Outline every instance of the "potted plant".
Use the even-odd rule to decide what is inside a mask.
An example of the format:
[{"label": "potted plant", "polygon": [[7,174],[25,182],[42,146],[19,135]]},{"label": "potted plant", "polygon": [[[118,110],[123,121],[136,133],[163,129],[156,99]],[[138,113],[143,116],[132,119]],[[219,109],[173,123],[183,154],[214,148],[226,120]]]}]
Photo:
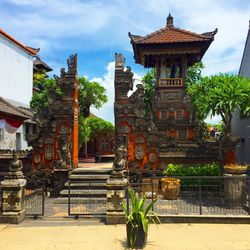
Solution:
[{"label": "potted plant", "polygon": [[[163,172],[164,175],[168,175],[162,178],[161,179],[161,184],[162,192],[164,199],[166,199],[173,200],[178,198],[180,191],[180,179],[176,178],[172,178],[168,177],[170,176],[180,168],[180,165],[168,164],[166,168]],[[177,173],[179,174],[178,171]]]},{"label": "potted plant", "polygon": [[134,191],[133,189],[129,188],[128,191],[129,196],[131,200],[131,210],[130,212],[125,203],[123,203],[123,208],[125,212],[126,222],[127,240],[127,244],[129,248],[142,248],[145,246],[147,239],[148,227],[150,218],[153,222],[155,222],[154,218],[156,218],[159,223],[160,221],[157,215],[152,209],[153,206],[157,200],[156,199],[152,200],[145,208],[146,197],[144,196],[140,198]]}]

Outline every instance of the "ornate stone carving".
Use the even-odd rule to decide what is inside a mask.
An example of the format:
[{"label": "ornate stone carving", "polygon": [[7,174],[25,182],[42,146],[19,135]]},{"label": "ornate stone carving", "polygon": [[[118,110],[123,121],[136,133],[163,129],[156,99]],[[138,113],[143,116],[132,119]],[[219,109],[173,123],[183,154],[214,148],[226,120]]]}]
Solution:
[{"label": "ornate stone carving", "polygon": [[41,162],[41,155],[39,153],[35,153],[33,157],[35,163],[38,164]]},{"label": "ornate stone carving", "polygon": [[154,163],[155,163],[157,158],[156,157],[155,153],[150,153],[149,156],[149,162]]},{"label": "ornate stone carving", "polygon": [[144,143],[145,141],[146,140],[142,137],[136,137],[135,139],[135,143]]},{"label": "ornate stone carving", "polygon": [[126,134],[130,132],[130,128],[128,126],[124,125],[119,125],[117,129],[118,134],[119,133]]},{"label": "ornate stone carving", "polygon": [[[65,168],[69,169],[69,166],[73,166],[71,158],[74,159],[74,165],[77,165],[77,156],[78,151],[77,147],[70,146],[78,141],[75,141],[70,142],[70,138],[73,138],[72,134],[76,129],[78,122],[78,112],[77,99],[73,96],[77,96],[78,87],[76,79],[77,73],[77,55],[73,55],[68,58],[67,63],[68,67],[67,72],[63,67],[61,70],[61,76],[59,77],[55,76],[56,83],[55,87],[49,89],[48,94],[48,106],[39,109],[34,116],[33,119],[36,123],[35,133],[27,136],[28,144],[33,147],[34,151],[32,164],[37,168],[41,164],[45,165],[46,169],[50,169],[52,165],[58,168]],[[65,136],[69,137],[67,143],[61,138]],[[68,148],[66,153],[60,153],[64,147]],[[58,88],[62,93],[60,96],[58,93]],[[57,145],[59,145],[59,151],[57,155]],[[39,155],[36,153],[38,152],[42,153]],[[77,140],[76,136],[73,140]],[[74,154],[74,158],[70,156]],[[58,154],[59,159],[56,158]]]},{"label": "ornate stone carving", "polygon": [[61,168],[65,169],[71,167],[71,145],[72,147],[70,140],[68,136],[61,136],[59,139],[59,145],[58,156],[57,167],[58,165],[60,169]]},{"label": "ornate stone carving", "polygon": [[122,56],[123,55],[119,53],[115,53],[115,67],[118,68],[124,68],[125,60],[126,59]]},{"label": "ornate stone carving", "polygon": [[134,112],[138,117],[144,117],[145,111],[144,94],[144,88],[142,84],[138,84],[136,85],[137,89],[129,98],[130,103],[132,103],[133,104]]},{"label": "ornate stone carving", "polygon": [[62,135],[69,135],[71,132],[71,128],[63,126],[61,126],[59,130],[59,134]]},{"label": "ornate stone carving", "polygon": [[54,157],[54,149],[53,145],[46,145],[45,148],[45,159],[48,160],[52,160]]},{"label": "ornate stone carving", "polygon": [[135,146],[135,158],[138,160],[142,160],[144,156],[144,146],[141,144],[139,144]]}]

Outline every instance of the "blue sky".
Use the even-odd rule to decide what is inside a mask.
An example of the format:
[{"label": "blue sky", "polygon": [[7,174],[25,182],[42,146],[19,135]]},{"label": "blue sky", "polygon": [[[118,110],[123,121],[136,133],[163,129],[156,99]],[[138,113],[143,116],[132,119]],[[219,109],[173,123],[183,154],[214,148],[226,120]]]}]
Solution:
[{"label": "blue sky", "polygon": [[113,94],[114,56],[115,52],[121,52],[126,58],[126,64],[131,66],[136,78],[140,78],[145,72],[143,67],[134,63],[132,48],[128,36],[129,30],[132,34],[145,35],[165,26],[167,16],[170,11],[173,16],[175,26],[199,33],[211,31],[218,27],[218,32],[213,43],[208,50],[203,60],[206,66],[203,75],[209,75],[224,72],[238,72],[249,25],[250,13],[250,0],[145,0],[101,0],[97,1],[85,0],[0,0],[0,27],[24,44],[41,48],[40,57],[54,69],[54,74],[58,74],[60,68],[65,67],[67,57],[73,53],[78,53],[79,65],[78,74],[87,76],[91,79],[99,81],[107,90],[109,101],[101,110],[92,112],[103,118],[113,122]]}]

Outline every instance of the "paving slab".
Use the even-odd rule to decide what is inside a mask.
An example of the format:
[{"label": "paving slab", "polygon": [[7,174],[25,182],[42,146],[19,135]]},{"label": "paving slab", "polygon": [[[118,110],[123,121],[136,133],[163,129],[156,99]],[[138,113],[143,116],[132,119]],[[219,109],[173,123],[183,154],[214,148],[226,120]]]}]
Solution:
[{"label": "paving slab", "polygon": [[[125,225],[108,225],[95,221],[91,225],[91,220],[68,222],[51,222],[27,220],[19,225],[1,225],[0,236],[0,249],[3,250],[7,249],[24,250],[30,249],[34,250],[51,249],[88,249],[109,250],[126,249],[126,242]],[[145,248],[147,250],[161,249],[180,250],[195,249],[199,250],[208,249],[224,249],[229,250],[234,249],[243,250],[241,249],[250,250],[250,224],[232,224],[176,224],[170,224],[150,225],[147,244]]]}]

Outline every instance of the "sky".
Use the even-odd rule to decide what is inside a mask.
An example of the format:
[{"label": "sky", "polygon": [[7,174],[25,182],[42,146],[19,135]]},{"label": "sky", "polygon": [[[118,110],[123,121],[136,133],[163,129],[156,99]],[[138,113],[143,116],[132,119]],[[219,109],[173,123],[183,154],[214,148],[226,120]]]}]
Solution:
[{"label": "sky", "polygon": [[[202,33],[218,29],[215,39],[203,58],[205,69],[202,75],[208,75],[227,72],[238,73],[250,20],[250,0],[100,0],[96,1],[88,0],[0,0],[0,27],[12,36],[26,45],[41,49],[39,53],[41,59],[54,69],[53,74],[59,74],[60,67],[66,67],[66,59],[73,53],[78,53],[78,75],[87,77],[91,80],[96,80],[106,88],[109,101],[99,110],[91,110],[94,114],[109,121],[114,122],[113,108],[114,96],[114,58],[115,52],[122,53],[126,59],[126,65],[131,66],[136,79],[140,79],[147,70],[140,65],[134,63],[132,47],[127,32],[143,36],[164,27],[166,23],[166,18],[170,12],[174,18],[174,26],[198,33]],[[217,122],[219,118],[215,117],[212,121]]]}]

